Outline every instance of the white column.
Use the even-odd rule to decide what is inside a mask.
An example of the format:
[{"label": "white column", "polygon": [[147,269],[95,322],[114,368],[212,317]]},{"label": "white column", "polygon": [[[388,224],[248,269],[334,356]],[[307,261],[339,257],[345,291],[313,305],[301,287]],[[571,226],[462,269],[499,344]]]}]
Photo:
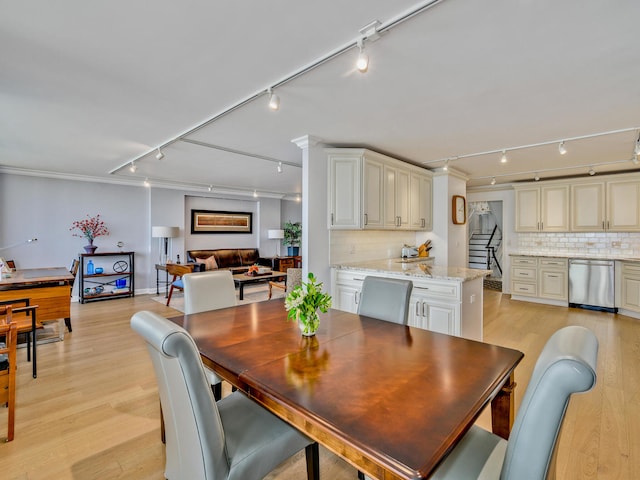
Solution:
[{"label": "white column", "polygon": [[330,291],[331,284],[330,279],[329,250],[330,244],[327,224],[328,194],[328,162],[324,147],[319,139],[309,135],[292,140],[302,151],[302,234],[301,253],[303,261],[303,280],[305,280],[309,272],[313,272],[316,277],[324,283],[324,290]]}]

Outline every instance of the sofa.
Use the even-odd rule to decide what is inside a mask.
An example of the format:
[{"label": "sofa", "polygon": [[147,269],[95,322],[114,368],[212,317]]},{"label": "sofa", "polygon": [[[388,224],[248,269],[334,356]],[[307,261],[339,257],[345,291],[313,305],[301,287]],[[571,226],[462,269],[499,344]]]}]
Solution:
[{"label": "sofa", "polygon": [[219,269],[230,269],[234,274],[247,272],[250,266],[256,264],[272,267],[272,260],[267,258],[261,258],[257,248],[240,248],[236,249],[187,250],[187,256],[188,262],[197,264],[199,271]]}]

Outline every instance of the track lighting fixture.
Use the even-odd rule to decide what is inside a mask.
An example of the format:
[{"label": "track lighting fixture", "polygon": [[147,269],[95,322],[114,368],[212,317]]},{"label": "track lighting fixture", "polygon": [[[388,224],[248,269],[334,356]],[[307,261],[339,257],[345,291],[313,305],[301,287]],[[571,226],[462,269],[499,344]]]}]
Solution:
[{"label": "track lighting fixture", "polygon": [[496,181],[496,178],[494,177],[492,177],[491,182],[490,181],[491,185],[495,185]]},{"label": "track lighting fixture", "polygon": [[449,161],[450,160],[446,159],[444,164],[442,168],[444,172],[445,171],[448,171]]},{"label": "track lighting fixture", "polygon": [[364,39],[358,39],[357,44],[359,49],[359,53],[357,58],[356,65],[357,69],[364,74],[368,69],[369,60],[368,56],[364,50]]},{"label": "track lighting fixture", "polygon": [[150,187],[150,183],[148,179],[149,178],[145,178],[145,179],[143,183],[144,186],[146,187]]},{"label": "track lighting fixture", "polygon": [[564,144],[564,141],[561,141],[558,148],[559,152],[561,155],[565,155],[567,152],[567,150]]},{"label": "track lighting fixture", "polygon": [[274,93],[273,92],[271,88],[268,89],[269,96],[269,100],[268,104],[270,109],[275,111],[279,110],[280,100],[278,95]]},{"label": "track lighting fixture", "polygon": [[633,156],[631,159],[631,161],[634,165],[638,165],[640,162],[640,161],[639,161],[637,156]]},{"label": "track lighting fixture", "polygon": [[535,181],[539,181],[540,179],[540,175],[539,177],[538,173],[536,173],[534,179]]},{"label": "track lighting fixture", "polygon": [[277,167],[277,171],[278,173],[282,173],[283,170],[282,163],[283,162],[279,161]]},{"label": "track lighting fixture", "polygon": [[157,153],[155,156],[156,159],[158,160],[162,160],[164,158],[164,154],[162,152],[158,146]]},{"label": "track lighting fixture", "polygon": [[506,150],[503,150],[502,153],[501,159],[501,163],[507,163],[508,159],[507,160]]},{"label": "track lighting fixture", "polygon": [[254,190],[253,195],[254,198],[257,198],[258,196],[257,192],[258,191]]},{"label": "track lighting fixture", "polygon": [[589,175],[592,176],[596,174],[595,170],[592,168],[594,167],[590,167],[589,171],[588,172]]},{"label": "track lighting fixture", "polygon": [[634,153],[636,156],[640,156],[640,137],[639,137],[636,142],[634,150]]},{"label": "track lighting fixture", "polygon": [[208,191],[211,192],[213,189],[212,185],[209,185],[208,187]]},{"label": "track lighting fixture", "polygon": [[131,162],[131,163],[129,168],[130,172],[135,173],[137,171],[137,167],[134,162]]}]

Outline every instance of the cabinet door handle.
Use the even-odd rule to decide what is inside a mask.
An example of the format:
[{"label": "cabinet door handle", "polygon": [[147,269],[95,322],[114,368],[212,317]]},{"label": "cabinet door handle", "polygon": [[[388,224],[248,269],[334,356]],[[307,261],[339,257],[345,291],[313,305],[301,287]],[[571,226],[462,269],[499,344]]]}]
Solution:
[{"label": "cabinet door handle", "polygon": [[424,227],[426,226],[426,221],[423,217],[421,220],[421,226]]},{"label": "cabinet door handle", "polygon": [[550,278],[559,278],[559,276],[557,275],[551,275],[551,274],[547,276]]},{"label": "cabinet door handle", "polygon": [[602,224],[602,230],[605,230],[605,222],[603,219]]},{"label": "cabinet door handle", "polygon": [[543,222],[540,222],[540,230],[544,230],[544,227]]},{"label": "cabinet door handle", "polygon": [[416,317],[420,317],[421,316],[420,309],[421,302],[416,302],[415,309],[415,315]]},{"label": "cabinet door handle", "polygon": [[359,291],[356,291],[354,295],[355,296],[354,300],[356,305],[360,304],[359,303],[359,299],[360,293]]},{"label": "cabinet door handle", "polygon": [[610,228],[610,223],[607,219],[607,230],[611,229]]},{"label": "cabinet door handle", "polygon": [[331,213],[330,222],[331,225],[335,224],[334,223],[334,215],[335,214]]},{"label": "cabinet door handle", "polygon": [[426,320],[428,320],[428,307],[426,303],[427,302],[422,302],[422,317]]},{"label": "cabinet door handle", "polygon": [[368,225],[368,215],[366,212],[364,215],[364,225]]}]

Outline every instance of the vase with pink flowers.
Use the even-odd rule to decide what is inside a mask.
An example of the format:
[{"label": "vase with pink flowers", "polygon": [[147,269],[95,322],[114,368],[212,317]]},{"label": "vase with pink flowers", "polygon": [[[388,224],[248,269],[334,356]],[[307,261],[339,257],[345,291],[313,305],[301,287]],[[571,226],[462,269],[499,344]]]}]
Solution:
[{"label": "vase with pink flowers", "polygon": [[70,231],[79,230],[72,235],[74,236],[87,238],[88,244],[83,247],[86,253],[94,253],[97,248],[93,243],[94,239],[99,236],[105,235],[109,235],[109,231],[105,224],[101,219],[99,213],[95,216],[91,217],[87,214],[87,218],[82,220],[73,222]]}]

